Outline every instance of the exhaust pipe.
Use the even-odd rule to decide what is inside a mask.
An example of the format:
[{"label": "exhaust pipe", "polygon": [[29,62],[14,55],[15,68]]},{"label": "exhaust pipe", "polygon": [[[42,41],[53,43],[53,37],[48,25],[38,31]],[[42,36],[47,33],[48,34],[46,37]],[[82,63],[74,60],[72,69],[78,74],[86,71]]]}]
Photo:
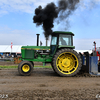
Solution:
[{"label": "exhaust pipe", "polygon": [[41,34],[36,34],[37,36],[37,46],[39,46],[39,35]]},{"label": "exhaust pipe", "polygon": [[46,46],[48,46],[48,38],[46,36]]}]

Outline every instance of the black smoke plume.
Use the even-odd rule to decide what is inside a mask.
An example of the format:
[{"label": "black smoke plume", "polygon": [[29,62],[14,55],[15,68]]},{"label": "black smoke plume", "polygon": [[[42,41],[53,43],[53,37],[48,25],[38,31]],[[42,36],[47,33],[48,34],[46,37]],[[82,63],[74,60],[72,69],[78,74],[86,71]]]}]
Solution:
[{"label": "black smoke plume", "polygon": [[79,0],[59,0],[57,6],[52,2],[48,4],[47,4],[45,8],[42,8],[40,5],[39,7],[35,9],[35,16],[33,18],[33,22],[36,23],[37,26],[42,25],[43,25],[44,33],[44,34],[47,39],[52,32],[52,28],[55,26],[53,24],[55,19],[57,18],[58,22],[59,23],[65,20],[69,17],[70,13],[71,15],[72,13],[77,7],[78,2],[79,4]]}]

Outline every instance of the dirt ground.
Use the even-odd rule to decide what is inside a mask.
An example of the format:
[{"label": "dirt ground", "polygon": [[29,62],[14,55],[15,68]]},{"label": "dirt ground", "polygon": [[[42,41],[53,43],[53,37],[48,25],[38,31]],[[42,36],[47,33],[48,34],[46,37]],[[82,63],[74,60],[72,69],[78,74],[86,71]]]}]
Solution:
[{"label": "dirt ground", "polygon": [[48,68],[34,68],[33,73],[32,72],[31,76],[19,76],[18,70],[16,69],[0,69],[0,100],[99,100],[100,94],[100,77],[90,77],[90,75],[80,74],[74,77],[61,77],[55,74],[53,70]]}]

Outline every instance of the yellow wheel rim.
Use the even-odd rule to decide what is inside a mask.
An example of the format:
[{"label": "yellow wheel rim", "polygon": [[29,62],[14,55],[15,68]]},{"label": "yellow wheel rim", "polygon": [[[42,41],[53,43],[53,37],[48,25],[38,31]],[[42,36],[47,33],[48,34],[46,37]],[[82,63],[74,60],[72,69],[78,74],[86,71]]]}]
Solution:
[{"label": "yellow wheel rim", "polygon": [[73,53],[69,52],[65,52],[61,54],[60,54],[57,59],[56,62],[57,69],[62,73],[65,74],[71,74],[75,72],[77,70],[78,66],[78,59]]},{"label": "yellow wheel rim", "polygon": [[28,72],[30,69],[29,65],[26,64],[22,66],[22,70],[25,72]]}]

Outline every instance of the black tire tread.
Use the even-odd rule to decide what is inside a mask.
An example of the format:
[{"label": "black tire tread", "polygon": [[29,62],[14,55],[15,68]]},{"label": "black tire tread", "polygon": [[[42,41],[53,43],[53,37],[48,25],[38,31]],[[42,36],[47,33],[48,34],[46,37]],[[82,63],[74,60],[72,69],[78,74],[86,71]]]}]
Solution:
[{"label": "black tire tread", "polygon": [[[33,66],[32,62],[27,61],[23,61],[21,62],[20,62],[18,66],[18,70],[19,74],[23,76],[27,76],[31,75],[31,74],[33,70]],[[31,68],[31,69],[28,73],[24,73],[21,69],[21,67],[25,64],[29,64]]]},{"label": "black tire tread", "polygon": [[[52,61],[53,64],[52,65],[54,69],[54,70],[58,75],[63,76],[74,76],[78,73],[79,73],[82,67],[82,60],[80,56],[80,54],[78,54],[75,50],[71,49],[67,49],[66,48],[62,49],[56,52],[56,53],[53,58],[53,63]],[[75,54],[78,59],[79,65],[77,69],[74,73],[70,74],[64,74],[62,73],[57,69],[56,62],[57,59],[60,54],[64,52],[70,52],[74,54],[74,56]]]}]

